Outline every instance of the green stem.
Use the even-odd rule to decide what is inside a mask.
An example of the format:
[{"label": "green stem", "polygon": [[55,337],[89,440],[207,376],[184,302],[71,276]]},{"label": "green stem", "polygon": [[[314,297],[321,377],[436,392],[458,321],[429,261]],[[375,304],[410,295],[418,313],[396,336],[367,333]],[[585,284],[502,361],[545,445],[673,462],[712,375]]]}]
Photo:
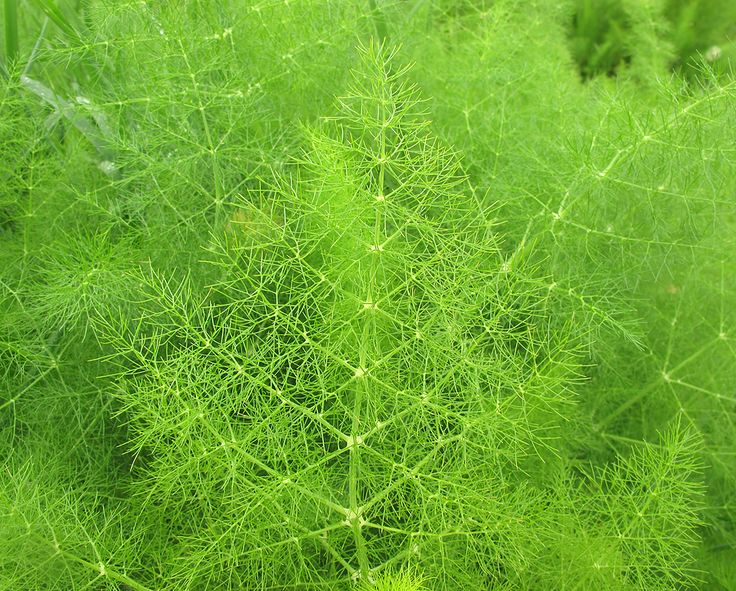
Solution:
[{"label": "green stem", "polygon": [[677,384],[677,380],[672,376],[681,369],[689,364],[708,351],[708,349],[719,342],[721,338],[716,338],[704,346],[676,365],[663,372],[646,386],[629,398],[597,424],[597,429],[601,430],[607,426],[611,421],[622,414],[634,405],[643,399],[654,390],[664,384]]},{"label": "green stem", "polygon": [[356,389],[356,397],[355,397],[351,447],[349,454],[349,506],[350,512],[348,516],[355,541],[358,560],[359,572],[361,577],[367,577],[370,571],[370,566],[364,537],[362,533],[362,509],[359,503],[360,490],[359,485],[361,476],[360,471],[360,445],[357,441],[361,423],[364,384],[359,384]]},{"label": "green stem", "polygon": [[217,150],[218,146],[214,142],[206,114],[206,108],[201,98],[199,90],[199,86],[194,70],[191,66],[185,49],[183,43],[179,40],[179,45],[185,63],[190,76],[197,99],[197,108],[199,112],[207,144],[207,151],[209,155],[212,168],[214,197],[215,213],[215,228],[220,228],[223,220],[224,208],[224,201],[222,177]]},{"label": "green stem", "polygon": [[[362,532],[363,522],[360,485],[361,479],[361,440],[364,435],[363,422],[364,403],[369,401],[370,392],[362,372],[367,371],[373,351],[371,345],[375,329],[371,315],[363,319],[361,333],[358,337],[358,367],[356,371],[356,381],[353,415],[349,456],[349,503],[351,527],[355,541],[360,576],[364,579],[369,578],[370,566],[365,540]],[[354,286],[356,290],[355,295],[365,297],[367,301],[371,302],[375,296],[373,292],[374,276],[374,264],[370,264],[370,274],[367,281],[357,281]],[[360,293],[361,288],[366,291]]]},{"label": "green stem", "polygon": [[370,11],[372,13],[377,35],[381,46],[384,46],[388,36],[386,22],[383,14],[377,4],[377,0],[369,0]]},{"label": "green stem", "polygon": [[18,56],[19,50],[17,11],[17,0],[4,0],[5,39],[6,59],[7,70],[10,71]]},{"label": "green stem", "polygon": [[[383,230],[384,207],[386,199],[385,190],[386,162],[387,158],[386,125],[388,116],[385,109],[386,99],[385,85],[387,81],[382,80],[383,87],[381,95],[380,112],[381,124],[378,141],[379,156],[377,185],[371,199],[375,207],[372,235],[373,245],[369,254],[370,260],[368,267],[367,281],[357,281],[355,287],[358,298],[364,298],[368,307],[363,314],[362,329],[359,339],[359,372],[368,371],[369,366],[380,351],[380,346],[377,341],[376,316],[370,311],[379,298],[376,288],[379,283],[378,271],[379,267],[380,247],[384,239]],[[365,437],[363,414],[365,405],[370,403],[371,390],[368,386],[367,378],[362,378],[356,383],[351,440],[349,476],[349,504],[361,578],[369,580],[370,564],[364,537],[362,532],[364,507],[360,505],[360,465],[361,443],[358,438]]]},{"label": "green stem", "polygon": [[83,566],[93,571],[99,572],[98,578],[105,577],[120,584],[125,586],[133,591],[153,591],[152,589],[140,583],[100,561],[96,563],[83,558],[75,553],[59,547],[59,545],[56,541],[52,542],[45,537],[37,533],[29,531],[30,536],[38,541],[54,550],[55,553],[65,559]]}]

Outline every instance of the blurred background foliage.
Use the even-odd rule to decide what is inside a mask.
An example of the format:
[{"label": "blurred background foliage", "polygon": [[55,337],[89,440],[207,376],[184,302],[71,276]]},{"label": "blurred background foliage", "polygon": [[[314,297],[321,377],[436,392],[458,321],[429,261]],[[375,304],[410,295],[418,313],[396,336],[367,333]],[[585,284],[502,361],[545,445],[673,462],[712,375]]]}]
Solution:
[{"label": "blurred background foliage", "polygon": [[638,53],[636,29],[642,25],[641,16],[644,11],[657,31],[658,50],[666,54],[669,67],[673,70],[681,72],[689,78],[697,78],[703,58],[721,71],[730,71],[736,54],[736,4],[725,0],[667,0],[663,2],[620,0],[576,0],[569,33],[571,52],[584,78],[590,78],[600,74],[614,75],[628,64],[634,55]]}]

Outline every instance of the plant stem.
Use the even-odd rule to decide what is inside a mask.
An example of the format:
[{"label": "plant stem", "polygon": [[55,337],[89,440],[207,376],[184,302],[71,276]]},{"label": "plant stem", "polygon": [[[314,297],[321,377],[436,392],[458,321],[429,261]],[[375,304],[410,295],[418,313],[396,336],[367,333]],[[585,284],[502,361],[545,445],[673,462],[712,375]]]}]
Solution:
[{"label": "plant stem", "polygon": [[71,551],[60,547],[56,541],[53,542],[37,532],[29,532],[31,537],[53,550],[58,555],[65,559],[83,566],[99,573],[99,577],[105,577],[120,584],[125,586],[133,591],[153,591],[152,589],[140,583],[100,561],[95,563],[84,558]]},{"label": "plant stem", "polygon": [[206,108],[199,91],[199,84],[196,78],[196,74],[189,61],[184,45],[180,39],[179,44],[180,50],[190,76],[195,93],[197,97],[197,108],[202,122],[202,126],[207,144],[207,152],[209,152],[212,169],[215,212],[215,228],[220,228],[222,223],[224,207],[223,187],[219,159],[217,155],[217,146],[214,142],[213,133],[212,135],[206,113]]},{"label": "plant stem", "polygon": [[377,0],[369,0],[370,11],[372,13],[378,39],[381,45],[384,46],[388,36],[386,22],[383,14],[377,4]]},{"label": "plant stem", "polygon": [[[360,459],[361,453],[360,439],[363,435],[363,408],[365,395],[370,395],[365,376],[361,376],[357,379],[353,409],[353,417],[351,429],[351,447],[349,453],[349,484],[348,488],[351,525],[356,545],[359,571],[361,578],[367,578],[370,571],[370,566],[364,538],[362,532],[362,513],[363,509],[359,501],[361,496],[360,487],[361,474],[360,469]],[[372,315],[368,316],[364,315],[361,333],[358,337],[358,366],[357,371],[364,372],[368,366],[371,350],[370,344],[375,332]],[[355,281],[356,295],[360,295],[358,291],[367,284],[367,297],[370,302],[373,298],[374,268],[375,263],[370,265],[371,271],[367,282],[361,281]]]},{"label": "plant stem", "polygon": [[361,577],[367,577],[370,569],[365,542],[362,532],[362,509],[359,504],[360,460],[360,447],[356,440],[360,429],[364,386],[361,382],[356,389],[352,433],[352,446],[349,452],[349,503],[350,513],[348,517],[351,521],[351,527],[355,541],[357,552],[359,571]]},{"label": "plant stem", "polygon": [[[375,305],[379,298],[376,287],[379,283],[378,271],[380,251],[378,247],[384,240],[384,220],[386,160],[386,123],[388,116],[386,109],[386,79],[382,83],[380,110],[381,124],[378,141],[379,158],[378,165],[378,176],[374,195],[370,196],[375,206],[374,222],[371,237],[376,250],[371,250],[367,281],[357,281],[355,287],[359,291],[355,294],[369,305]],[[349,503],[353,519],[352,526],[356,544],[358,561],[361,577],[367,580],[370,572],[370,565],[362,531],[362,512],[364,508],[359,504],[360,492],[360,443],[358,438],[363,436],[363,405],[370,402],[369,378],[364,377],[356,384],[352,430],[352,446],[350,450],[349,489]],[[362,315],[362,331],[358,336],[359,372],[367,371],[372,358],[380,355],[375,314],[368,312]],[[385,71],[380,74],[385,77]]]},{"label": "plant stem", "polygon": [[7,70],[10,71],[18,56],[19,48],[17,13],[17,0],[4,0],[5,39],[6,59]]}]

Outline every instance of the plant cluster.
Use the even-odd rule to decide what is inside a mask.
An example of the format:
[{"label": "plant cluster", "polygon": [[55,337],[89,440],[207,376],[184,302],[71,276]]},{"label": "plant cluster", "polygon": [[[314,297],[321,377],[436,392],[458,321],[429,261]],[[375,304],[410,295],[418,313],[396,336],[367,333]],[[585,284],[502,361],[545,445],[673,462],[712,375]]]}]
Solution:
[{"label": "plant cluster", "polygon": [[717,69],[730,68],[735,56],[734,37],[736,33],[736,5],[728,2],[701,0],[668,0],[661,2],[637,2],[629,0],[576,0],[570,33],[571,51],[580,69],[582,76],[588,78],[600,74],[614,75],[625,69],[635,55],[642,56],[641,45],[648,42],[654,50],[649,54],[687,77],[697,76],[700,62],[704,59]]},{"label": "plant cluster", "polygon": [[735,589],[736,581],[736,198],[736,86],[724,56],[695,56],[702,44],[727,46],[730,22],[680,46],[687,19],[715,9],[701,2],[605,2],[616,19],[592,20],[593,1],[437,0],[345,2],[341,0],[188,0],[184,2],[5,0],[5,58],[0,91],[0,590],[359,590],[363,591]]}]

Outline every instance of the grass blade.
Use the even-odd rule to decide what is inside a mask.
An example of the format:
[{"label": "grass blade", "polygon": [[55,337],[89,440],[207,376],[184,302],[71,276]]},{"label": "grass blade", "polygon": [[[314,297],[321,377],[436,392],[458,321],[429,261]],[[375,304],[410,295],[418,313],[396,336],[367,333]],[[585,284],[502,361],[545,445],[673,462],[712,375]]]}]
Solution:
[{"label": "grass blade", "polygon": [[5,39],[6,61],[7,69],[11,70],[13,64],[17,58],[19,50],[17,11],[17,0],[4,0]]},{"label": "grass blade", "polygon": [[[78,30],[74,25],[69,18],[58,6],[53,0],[32,0],[32,4],[36,5],[42,12],[68,36],[78,42],[81,42],[81,36]],[[13,2],[13,0],[6,0],[6,4],[8,1]]]}]

